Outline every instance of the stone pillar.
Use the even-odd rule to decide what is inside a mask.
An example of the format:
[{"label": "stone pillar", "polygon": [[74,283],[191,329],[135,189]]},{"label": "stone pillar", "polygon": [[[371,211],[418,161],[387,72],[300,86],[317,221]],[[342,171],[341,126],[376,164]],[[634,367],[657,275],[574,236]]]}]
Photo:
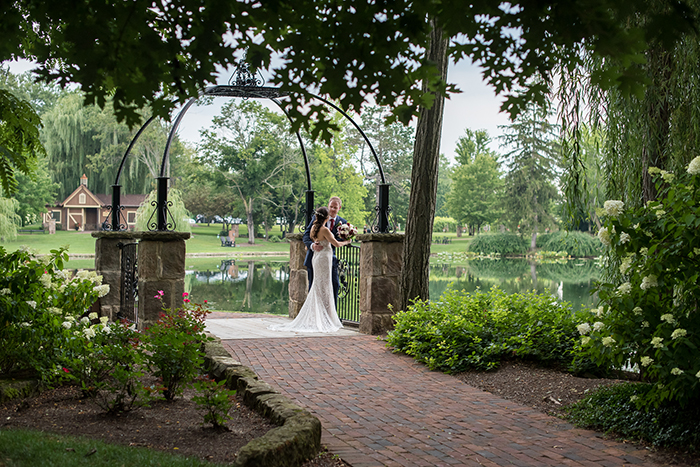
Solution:
[{"label": "stone pillar", "polygon": [[360,324],[359,329],[361,333],[374,335],[381,334],[393,328],[392,314],[398,310],[389,310],[388,305],[392,304],[396,306],[399,301],[400,283],[403,261],[403,244],[405,236],[401,234],[377,234],[371,233],[358,235],[357,238],[362,242],[360,254]]},{"label": "stone pillar", "polygon": [[[176,232],[142,232],[138,248],[138,270],[139,280],[138,289],[139,299],[138,304],[139,328],[143,329],[148,327],[157,320],[163,307],[173,309],[182,307],[184,290],[186,239],[190,238],[190,233]],[[162,301],[153,298],[161,289],[164,293]]]},{"label": "stone pillar", "polygon": [[94,231],[91,235],[97,239],[95,245],[95,265],[96,273],[103,276],[102,283],[110,285],[110,290],[107,295],[99,299],[100,311],[100,316],[107,316],[110,320],[114,320],[119,310],[121,293],[121,250],[118,246],[119,242],[126,243],[136,242],[141,235],[130,232]]},{"label": "stone pillar", "polygon": [[303,234],[299,233],[289,233],[285,237],[290,240],[290,258],[289,262],[290,268],[289,287],[289,317],[294,318],[296,317],[305,301],[309,289],[307,271],[304,265],[307,250],[302,240]]}]

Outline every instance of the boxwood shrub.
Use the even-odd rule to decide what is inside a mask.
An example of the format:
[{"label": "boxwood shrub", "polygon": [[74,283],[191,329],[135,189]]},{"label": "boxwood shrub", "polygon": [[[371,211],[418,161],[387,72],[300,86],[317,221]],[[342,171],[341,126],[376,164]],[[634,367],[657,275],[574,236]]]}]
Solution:
[{"label": "boxwood shrub", "polygon": [[511,233],[492,233],[488,234],[482,234],[475,237],[471,242],[468,248],[468,251],[484,255],[490,255],[494,254],[504,256],[524,255],[528,252],[529,246],[529,241],[515,234]]},{"label": "boxwood shrub", "polygon": [[537,240],[537,248],[546,251],[555,251],[559,252],[563,251],[567,252],[569,256],[578,257],[594,257],[602,254],[603,246],[598,238],[587,233],[579,231],[558,231],[551,233],[538,235]]},{"label": "boxwood shrub", "polygon": [[472,293],[450,289],[436,301],[416,301],[405,311],[401,311],[394,316],[395,329],[389,332],[387,341],[396,351],[405,353],[426,364],[430,369],[453,373],[469,370],[488,370],[496,368],[502,360],[512,358],[531,360],[546,364],[569,366],[573,359],[572,350],[579,336],[576,326],[577,321],[569,303],[560,303],[552,295],[532,293],[507,295],[495,286],[488,292],[479,291]]}]

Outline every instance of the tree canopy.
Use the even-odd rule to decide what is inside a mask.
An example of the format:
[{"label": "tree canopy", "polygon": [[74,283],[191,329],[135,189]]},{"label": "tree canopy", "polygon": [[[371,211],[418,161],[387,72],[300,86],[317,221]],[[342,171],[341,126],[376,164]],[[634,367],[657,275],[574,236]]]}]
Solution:
[{"label": "tree canopy", "polygon": [[[117,117],[133,125],[139,120],[138,110],[148,105],[159,115],[166,118],[175,105],[197,95],[205,84],[213,82],[218,67],[231,65],[244,49],[253,67],[272,68],[272,83],[296,92],[291,105],[292,117],[323,112],[322,106],[298,107],[307,99],[302,92],[312,89],[339,101],[345,109],[358,109],[371,95],[378,104],[391,106],[397,119],[407,123],[422,105],[429,109],[436,93],[457,92],[456,87],[447,84],[423,53],[431,27],[426,19],[431,16],[445,35],[454,39],[447,53],[455,60],[469,58],[482,67],[485,80],[506,97],[503,107],[514,115],[530,100],[544,102],[551,72],[562,62],[579,63],[581,53],[573,46],[580,45],[616,63],[595,75],[596,82],[630,91],[647,81],[636,65],[644,60],[645,45],[653,41],[672,43],[694,26],[696,19],[688,0],[652,2],[605,0],[573,0],[566,2],[543,2],[524,0],[514,4],[481,0],[467,4],[455,1],[346,2],[335,0],[306,0],[263,2],[192,0],[112,2],[77,0],[70,3],[17,0],[4,8],[1,26],[0,62],[15,58],[29,58],[39,63],[36,72],[44,81],[80,85],[88,101],[103,105],[112,96]],[[329,137],[327,119],[313,131]],[[647,21],[630,21],[642,15]],[[294,118],[299,125],[305,120]]]}]

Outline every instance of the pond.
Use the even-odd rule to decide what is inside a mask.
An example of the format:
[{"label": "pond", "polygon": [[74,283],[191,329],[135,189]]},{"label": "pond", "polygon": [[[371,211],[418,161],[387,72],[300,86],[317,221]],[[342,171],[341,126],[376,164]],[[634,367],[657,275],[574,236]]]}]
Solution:
[{"label": "pond", "polygon": [[[584,307],[589,308],[595,306],[596,298],[591,295],[599,270],[594,260],[575,260],[550,262],[534,265],[523,259],[480,259],[457,265],[448,263],[430,265],[430,296],[436,299],[450,286],[468,291],[486,290],[496,285],[507,293],[524,292],[534,289],[540,292],[548,292],[560,300],[570,302],[575,310]],[[199,265],[186,271],[185,289],[191,293],[195,302],[207,300],[212,310],[232,310],[286,315],[288,311],[288,297],[289,267],[287,262],[228,260]]]}]

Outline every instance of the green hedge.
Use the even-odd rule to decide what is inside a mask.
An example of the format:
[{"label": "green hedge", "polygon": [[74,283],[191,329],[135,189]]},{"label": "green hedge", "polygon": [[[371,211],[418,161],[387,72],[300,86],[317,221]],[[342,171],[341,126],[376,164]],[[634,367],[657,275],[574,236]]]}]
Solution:
[{"label": "green hedge", "polygon": [[502,360],[514,357],[549,364],[570,366],[573,359],[572,351],[579,336],[576,326],[578,321],[569,304],[557,302],[551,295],[534,293],[507,295],[495,286],[488,292],[469,293],[450,289],[436,301],[417,301],[406,310],[394,315],[395,329],[389,332],[387,341],[396,351],[405,353],[426,364],[430,369],[453,373],[469,370],[489,370],[497,367]]},{"label": "green hedge", "polygon": [[475,237],[470,244],[468,250],[477,254],[490,255],[494,254],[499,255],[524,255],[528,252],[529,246],[529,242],[516,234],[510,233],[491,233],[489,234],[482,234]]},{"label": "green hedge", "polygon": [[602,388],[568,408],[567,418],[579,426],[606,432],[613,432],[623,437],[643,440],[658,446],[680,448],[692,452],[700,452],[700,406],[696,405],[683,408],[676,404],[668,401],[660,407],[649,407],[648,410],[638,408],[634,401],[638,398],[644,398],[653,385],[641,383],[625,383]]},{"label": "green hedge", "polygon": [[537,248],[546,251],[567,252],[569,256],[578,257],[589,257],[600,256],[603,251],[603,246],[598,238],[587,233],[579,231],[558,231],[553,233],[537,235]]}]

